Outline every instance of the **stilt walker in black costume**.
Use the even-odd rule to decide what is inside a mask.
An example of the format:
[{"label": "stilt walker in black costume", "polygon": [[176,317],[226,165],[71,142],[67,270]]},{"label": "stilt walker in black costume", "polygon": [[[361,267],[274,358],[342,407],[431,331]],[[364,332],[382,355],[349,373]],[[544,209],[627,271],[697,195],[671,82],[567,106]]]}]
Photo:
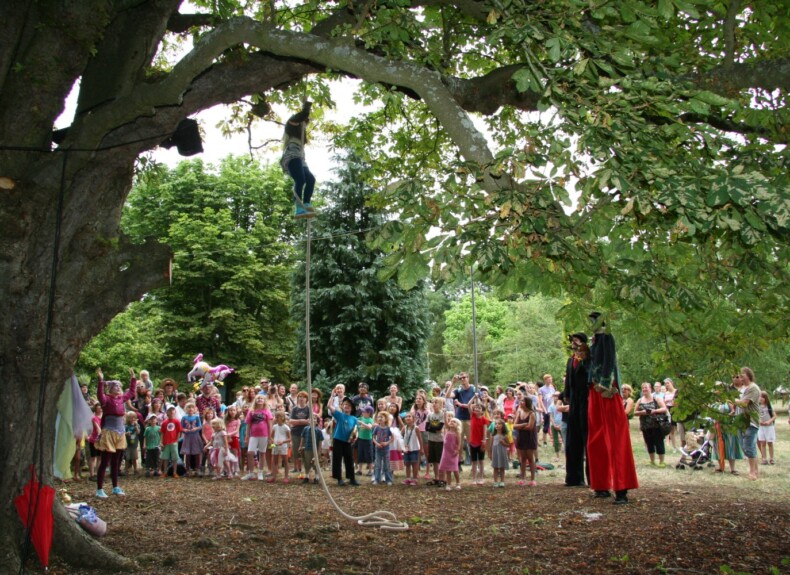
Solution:
[{"label": "stilt walker in black costume", "polygon": [[566,472],[565,485],[569,487],[585,487],[585,474],[589,484],[589,467],[585,466],[588,429],[588,384],[589,352],[586,333],[576,333],[569,336],[573,352],[567,363],[563,401],[569,405],[566,450]]}]

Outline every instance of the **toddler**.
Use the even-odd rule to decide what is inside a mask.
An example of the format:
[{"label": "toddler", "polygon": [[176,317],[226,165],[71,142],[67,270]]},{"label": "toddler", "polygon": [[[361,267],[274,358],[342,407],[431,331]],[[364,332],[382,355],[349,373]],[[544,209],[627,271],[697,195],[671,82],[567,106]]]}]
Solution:
[{"label": "toddler", "polygon": [[276,481],[280,466],[284,467],[284,474],[283,483],[289,483],[289,471],[288,452],[291,442],[291,435],[290,428],[286,423],[286,415],[284,411],[278,410],[275,414],[275,423],[272,427],[273,457],[273,466],[272,475],[266,482],[273,483]]}]

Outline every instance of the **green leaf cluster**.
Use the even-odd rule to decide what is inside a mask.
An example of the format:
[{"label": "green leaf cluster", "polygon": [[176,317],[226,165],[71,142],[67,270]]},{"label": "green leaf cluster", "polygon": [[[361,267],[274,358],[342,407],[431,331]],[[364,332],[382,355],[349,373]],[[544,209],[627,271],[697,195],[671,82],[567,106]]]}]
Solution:
[{"label": "green leaf cluster", "polygon": [[212,365],[223,363],[235,368],[241,381],[251,383],[264,374],[283,382],[291,379],[291,345],[293,329],[289,321],[290,275],[295,256],[290,184],[277,166],[264,167],[248,158],[230,156],[216,167],[197,161],[184,162],[172,170],[161,167],[145,173],[138,181],[129,197],[122,224],[129,235],[137,239],[152,237],[171,246],[174,252],[171,286],[151,293],[145,299],[147,313],[158,317],[155,340],[162,350],[159,372],[181,378],[191,367],[191,360],[200,351]]}]

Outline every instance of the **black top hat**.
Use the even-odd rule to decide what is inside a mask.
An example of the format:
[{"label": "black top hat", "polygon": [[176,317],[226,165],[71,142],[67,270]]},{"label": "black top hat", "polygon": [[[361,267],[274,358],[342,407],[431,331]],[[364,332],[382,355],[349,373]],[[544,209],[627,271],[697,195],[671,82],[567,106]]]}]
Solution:
[{"label": "black top hat", "polygon": [[587,334],[580,332],[573,334],[569,335],[569,339],[572,343],[573,339],[579,339],[582,343],[587,344],[588,340]]}]

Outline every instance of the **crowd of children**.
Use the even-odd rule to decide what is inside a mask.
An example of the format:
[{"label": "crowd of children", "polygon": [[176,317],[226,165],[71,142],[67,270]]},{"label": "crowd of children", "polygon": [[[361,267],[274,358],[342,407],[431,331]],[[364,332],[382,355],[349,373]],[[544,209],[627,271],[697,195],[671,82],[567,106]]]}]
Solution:
[{"label": "crowd of children", "polygon": [[[367,393],[367,386],[360,385],[361,396],[348,397],[342,384],[333,389],[325,406],[320,405],[321,392],[315,389],[309,405],[307,393],[292,385],[290,396],[278,386],[245,388],[237,394],[236,402],[217,410],[212,406],[199,413],[195,396],[176,392],[172,380],[168,380],[168,390],[142,389],[131,370],[131,386],[125,394],[119,381],[105,382],[99,369],[98,399],[93,406],[93,431],[87,439],[90,476],[97,479],[97,497],[107,497],[102,485],[106,468],[111,467],[114,494],[123,495],[117,476],[137,473],[142,466],[146,477],[205,477],[289,483],[295,474],[302,483],[318,483],[316,467],[329,468],[338,485],[358,485],[357,476],[367,475],[373,485],[393,485],[394,474],[404,470],[403,485],[418,486],[422,467],[426,485],[461,489],[460,470],[465,458],[471,466],[471,483],[484,485],[485,460],[491,460],[494,487],[505,487],[505,469],[519,467],[517,485],[535,485],[538,436],[543,416],[550,418],[556,455],[562,438],[554,404],[546,410],[543,397],[529,387],[501,394],[498,401],[479,391],[465,404],[451,403],[448,390],[418,391],[411,407],[405,407],[395,385],[376,403]],[[318,460],[313,456],[313,444],[317,444]],[[468,421],[462,421],[463,411],[468,412]],[[210,398],[211,390],[202,390]]]},{"label": "crowd of children", "polygon": [[[131,386],[124,394],[120,381],[105,382],[99,369],[98,401],[93,402],[93,430],[86,440],[89,475],[97,480],[97,497],[108,497],[103,487],[106,468],[110,468],[114,495],[124,495],[117,478],[124,473],[137,474],[141,465],[147,477],[205,477],[290,483],[295,477],[303,483],[318,483],[317,467],[330,470],[338,485],[359,485],[358,476],[368,476],[373,485],[393,485],[395,474],[404,470],[403,484],[416,487],[422,478],[425,485],[461,490],[460,473],[462,464],[470,464],[469,481],[474,485],[484,485],[488,461],[494,488],[506,487],[506,470],[514,468],[516,486],[536,486],[541,429],[543,433],[542,445],[553,452],[556,463],[565,442],[564,406],[550,379],[539,388],[534,383],[498,391],[493,398],[484,386],[465,395],[462,388],[432,386],[431,391],[419,390],[411,406],[405,406],[394,385],[384,397],[374,401],[362,383],[359,396],[350,397],[342,384],[333,389],[325,405],[321,405],[321,390],[313,390],[313,397],[293,386],[289,395],[282,386],[244,387],[233,404],[199,410],[194,396],[176,392],[171,379],[166,390],[149,389],[143,393],[131,370]],[[776,418],[765,393],[760,397],[760,426],[759,445],[764,463],[773,463],[773,424]],[[211,390],[202,389],[205,397],[211,397]],[[314,459],[313,444],[320,457]]]}]

